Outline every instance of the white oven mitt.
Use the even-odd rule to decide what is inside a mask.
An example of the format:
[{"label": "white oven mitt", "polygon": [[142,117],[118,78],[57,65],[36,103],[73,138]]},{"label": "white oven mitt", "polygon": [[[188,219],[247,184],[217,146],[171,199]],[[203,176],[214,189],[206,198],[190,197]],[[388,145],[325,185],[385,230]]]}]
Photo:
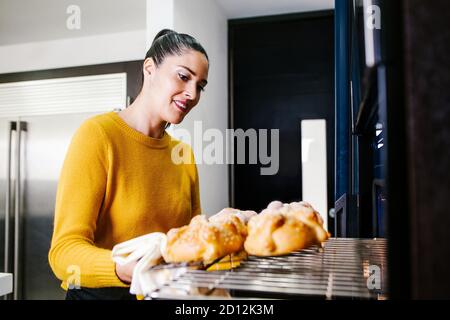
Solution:
[{"label": "white oven mitt", "polygon": [[160,285],[159,281],[150,279],[148,277],[144,277],[145,272],[153,266],[159,263],[162,258],[162,253],[165,248],[167,239],[165,233],[155,232],[120,243],[113,247],[112,252],[112,258],[115,263],[122,265],[129,263],[133,261],[138,261],[133,272],[132,282],[130,288],[130,293],[140,296],[144,296],[150,293]]}]

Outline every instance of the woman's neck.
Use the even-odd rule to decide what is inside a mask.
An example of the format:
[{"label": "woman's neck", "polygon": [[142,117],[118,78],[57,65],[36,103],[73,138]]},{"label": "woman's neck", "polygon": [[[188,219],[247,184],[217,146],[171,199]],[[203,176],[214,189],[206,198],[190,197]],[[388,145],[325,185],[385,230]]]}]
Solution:
[{"label": "woman's neck", "polygon": [[158,118],[158,117],[151,112],[152,108],[143,96],[139,94],[134,102],[129,106],[125,109],[118,113],[119,115],[129,126],[147,136],[158,139],[162,138],[164,134],[166,123]]}]

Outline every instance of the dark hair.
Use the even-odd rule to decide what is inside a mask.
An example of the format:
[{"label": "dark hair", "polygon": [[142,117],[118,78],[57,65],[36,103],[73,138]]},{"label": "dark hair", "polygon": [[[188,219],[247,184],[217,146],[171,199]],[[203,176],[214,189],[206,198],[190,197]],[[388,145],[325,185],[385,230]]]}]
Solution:
[{"label": "dark hair", "polygon": [[[144,61],[148,58],[152,58],[157,68],[161,64],[168,55],[181,55],[185,51],[191,49],[199,52],[205,55],[205,56],[209,63],[208,55],[203,47],[196,39],[191,36],[187,34],[181,34],[169,29],[163,29],[157,33],[153,41],[151,46],[147,52]],[[141,73],[141,88],[142,88],[144,77]]]},{"label": "dark hair", "polygon": [[205,50],[199,42],[194,38],[188,34],[178,33],[172,30],[168,29],[163,29],[156,35],[149,50],[147,52],[145,59],[152,58],[156,66],[159,66],[164,60],[166,56],[171,55],[181,55],[185,51],[191,49],[199,52],[205,55],[205,56],[209,62],[208,56]]},{"label": "dark hair", "polygon": [[[195,38],[187,34],[179,33],[170,29],[163,29],[157,33],[153,41],[151,46],[147,52],[144,61],[148,58],[152,58],[157,68],[164,60],[167,56],[172,55],[181,55],[187,50],[194,50],[199,52],[203,54],[209,63],[209,59],[205,49],[203,47]],[[141,78],[141,90],[144,81],[144,77],[142,73]],[[170,124],[165,127],[167,128]]]}]

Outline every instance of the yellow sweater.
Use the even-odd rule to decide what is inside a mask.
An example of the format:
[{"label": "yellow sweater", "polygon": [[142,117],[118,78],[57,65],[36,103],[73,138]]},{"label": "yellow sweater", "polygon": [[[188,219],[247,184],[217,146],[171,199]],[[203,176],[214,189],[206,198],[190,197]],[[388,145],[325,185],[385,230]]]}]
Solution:
[{"label": "yellow sweater", "polygon": [[[152,232],[166,232],[170,229],[188,224],[194,215],[200,214],[199,181],[192,151],[187,145],[182,144],[186,154],[191,160],[191,164],[177,164],[172,161],[171,154],[175,146],[180,142],[165,133],[162,139],[151,138],[130,127],[114,112],[96,116],[84,122],[74,135],[65,159],[58,186],[55,209],[54,231],[49,254],[49,263],[56,276],[63,281],[62,286],[65,290],[70,285],[80,285],[86,287],[98,287],[127,286],[117,277],[111,255],[111,248],[118,243]],[[180,150],[180,144],[175,150]]]}]

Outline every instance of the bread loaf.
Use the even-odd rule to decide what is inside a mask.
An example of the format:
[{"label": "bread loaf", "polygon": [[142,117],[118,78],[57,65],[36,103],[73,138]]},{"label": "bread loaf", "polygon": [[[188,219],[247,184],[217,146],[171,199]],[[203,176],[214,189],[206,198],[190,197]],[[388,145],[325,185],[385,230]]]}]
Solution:
[{"label": "bread loaf", "polygon": [[247,224],[251,217],[257,214],[255,211],[245,210],[240,210],[232,208],[224,208],[218,213],[209,218],[209,221],[220,221],[229,217],[234,216],[238,217],[245,225]]},{"label": "bread loaf", "polygon": [[251,218],[248,224],[248,235],[244,244],[245,249],[250,255],[265,256],[282,255],[306,248],[315,244],[320,245],[329,238],[329,233],[324,230],[322,225],[323,221],[319,213],[312,208],[308,203],[302,202],[283,204],[278,200],[269,204],[269,206],[258,215]]},{"label": "bread loaf", "polygon": [[163,256],[166,262],[196,262],[200,261],[207,264],[226,255],[237,252],[243,249],[243,244],[247,234],[247,230],[245,225],[239,218],[234,215],[225,215],[209,221],[205,216],[201,215],[193,218],[189,225],[179,228],[171,229],[167,235],[167,244]]}]

